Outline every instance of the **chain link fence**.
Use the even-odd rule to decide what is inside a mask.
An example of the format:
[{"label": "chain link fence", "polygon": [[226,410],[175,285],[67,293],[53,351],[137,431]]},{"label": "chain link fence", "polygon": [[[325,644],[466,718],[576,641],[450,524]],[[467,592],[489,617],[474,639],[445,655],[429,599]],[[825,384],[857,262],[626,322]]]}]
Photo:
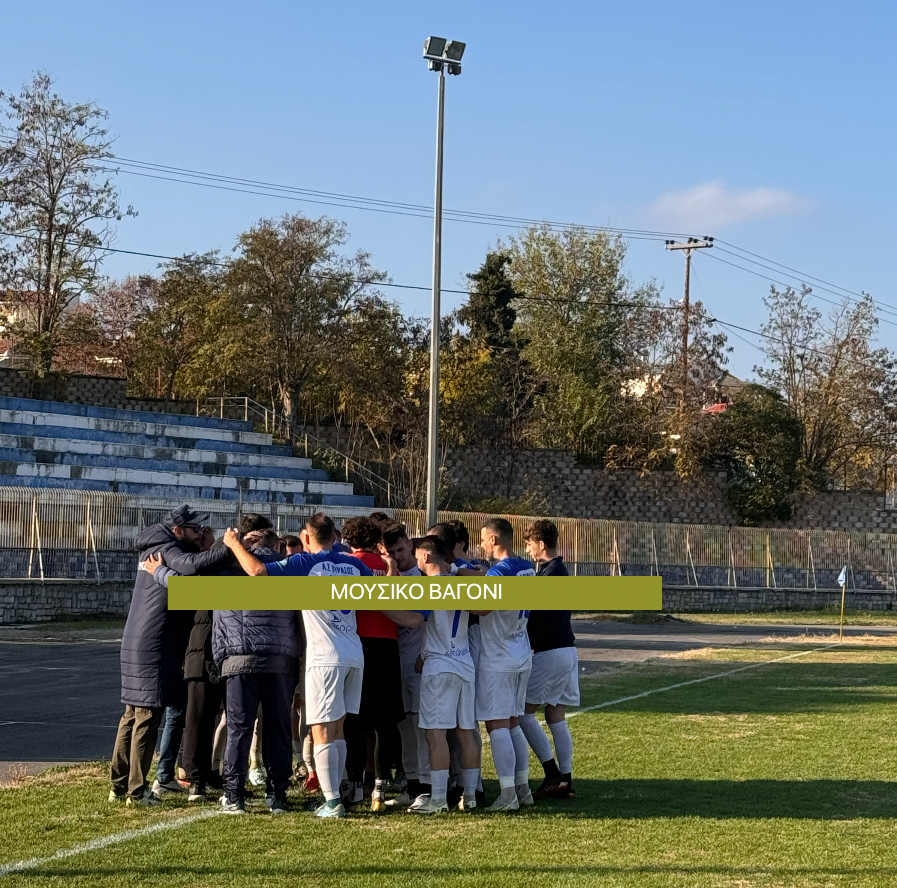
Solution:
[{"label": "chain link fence", "polygon": [[[846,566],[848,590],[897,591],[897,535],[878,533],[852,533],[814,529],[773,529],[553,518],[560,531],[559,549],[574,576],[662,576],[665,586],[730,589],[824,590],[838,588],[837,577]],[[135,574],[134,543],[141,529],[162,520],[166,513],[184,502],[170,499],[58,489],[0,488],[0,569],[5,579],[129,579]],[[219,535],[248,511],[266,515],[279,533],[297,532],[309,516],[324,509],[338,521],[371,510],[353,507],[233,502],[201,499],[191,505],[210,516],[209,522]],[[479,557],[479,529],[491,515],[479,513],[441,512],[440,520],[461,519],[471,532],[471,557]],[[409,535],[421,535],[425,529],[422,510],[383,510],[408,526]],[[504,515],[514,527],[518,551],[523,552],[523,534],[533,517]]]}]

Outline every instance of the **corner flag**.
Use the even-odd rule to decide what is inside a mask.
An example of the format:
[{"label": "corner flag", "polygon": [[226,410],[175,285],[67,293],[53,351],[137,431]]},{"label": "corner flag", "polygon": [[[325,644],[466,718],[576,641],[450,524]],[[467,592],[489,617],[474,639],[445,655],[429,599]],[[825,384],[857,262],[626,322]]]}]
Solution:
[{"label": "corner flag", "polygon": [[846,585],[847,575],[847,566],[844,566],[838,577],[837,581],[838,585],[842,587]]}]

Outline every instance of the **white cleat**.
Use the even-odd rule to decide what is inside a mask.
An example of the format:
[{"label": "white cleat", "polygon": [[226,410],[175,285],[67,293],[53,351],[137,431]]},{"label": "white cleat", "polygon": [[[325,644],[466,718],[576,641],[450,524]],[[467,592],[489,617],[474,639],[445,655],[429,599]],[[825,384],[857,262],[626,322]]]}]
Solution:
[{"label": "white cleat", "polygon": [[429,802],[430,798],[431,798],[430,794],[421,794],[416,797],[411,803],[408,809],[409,811],[413,811]]},{"label": "white cleat", "polygon": [[509,797],[502,795],[490,806],[486,810],[489,812],[494,812],[515,811],[519,809],[520,804],[516,795]]},{"label": "white cleat", "polygon": [[388,808],[406,808],[410,806],[414,800],[410,796],[407,792],[403,792],[394,798],[386,800],[384,805]]},{"label": "white cleat", "polygon": [[517,799],[520,806],[532,806],[535,804],[531,788],[527,785],[520,785],[515,788]]},{"label": "white cleat", "polygon": [[428,796],[425,802],[418,807],[412,806],[408,808],[408,812],[421,815],[428,815],[448,812],[448,806],[445,799],[440,800],[436,800]]}]

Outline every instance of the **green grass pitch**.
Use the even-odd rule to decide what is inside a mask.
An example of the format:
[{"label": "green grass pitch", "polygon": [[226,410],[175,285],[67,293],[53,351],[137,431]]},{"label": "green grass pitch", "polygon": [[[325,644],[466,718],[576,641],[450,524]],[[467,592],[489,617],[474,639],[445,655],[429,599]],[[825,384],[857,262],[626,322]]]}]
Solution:
[{"label": "green grass pitch", "polygon": [[[198,809],[167,800],[161,809],[128,809],[105,802],[108,786],[102,765],[86,765],[21,781],[0,792],[0,886],[121,886],[148,882],[160,886],[341,886],[515,886],[520,885],[744,888],[790,886],[897,886],[897,643],[869,639],[869,643],[837,646],[780,641],[747,649],[707,650],[602,672],[582,683],[584,708],[651,690],[655,693],[579,714],[572,719],[578,800],[548,803],[512,815],[452,814],[422,820],[401,812],[380,816],[360,812],[341,822],[321,822],[298,810],[275,820],[256,807],[244,819],[215,816],[180,822]],[[75,847],[76,852],[11,873],[5,865],[29,859],[42,860]],[[803,655],[751,669],[740,668],[801,651]],[[667,691],[664,687],[726,672],[732,673]],[[113,837],[108,846],[77,850],[76,845]],[[122,833],[170,824],[172,828],[140,833],[121,841]],[[487,781],[487,794],[496,794],[495,781]]]}]

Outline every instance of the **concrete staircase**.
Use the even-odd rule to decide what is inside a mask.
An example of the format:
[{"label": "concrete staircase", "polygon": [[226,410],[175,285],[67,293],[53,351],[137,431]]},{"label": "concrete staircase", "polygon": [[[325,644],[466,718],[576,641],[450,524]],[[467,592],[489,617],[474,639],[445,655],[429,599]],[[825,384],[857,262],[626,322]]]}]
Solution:
[{"label": "concrete staircase", "polygon": [[352,483],[332,482],[325,471],[312,468],[311,460],[292,456],[291,447],[274,445],[270,434],[254,432],[250,422],[173,414],[165,414],[9,397],[0,399],[0,485],[82,489],[166,497],[330,505],[373,506],[373,497],[354,494]]}]

